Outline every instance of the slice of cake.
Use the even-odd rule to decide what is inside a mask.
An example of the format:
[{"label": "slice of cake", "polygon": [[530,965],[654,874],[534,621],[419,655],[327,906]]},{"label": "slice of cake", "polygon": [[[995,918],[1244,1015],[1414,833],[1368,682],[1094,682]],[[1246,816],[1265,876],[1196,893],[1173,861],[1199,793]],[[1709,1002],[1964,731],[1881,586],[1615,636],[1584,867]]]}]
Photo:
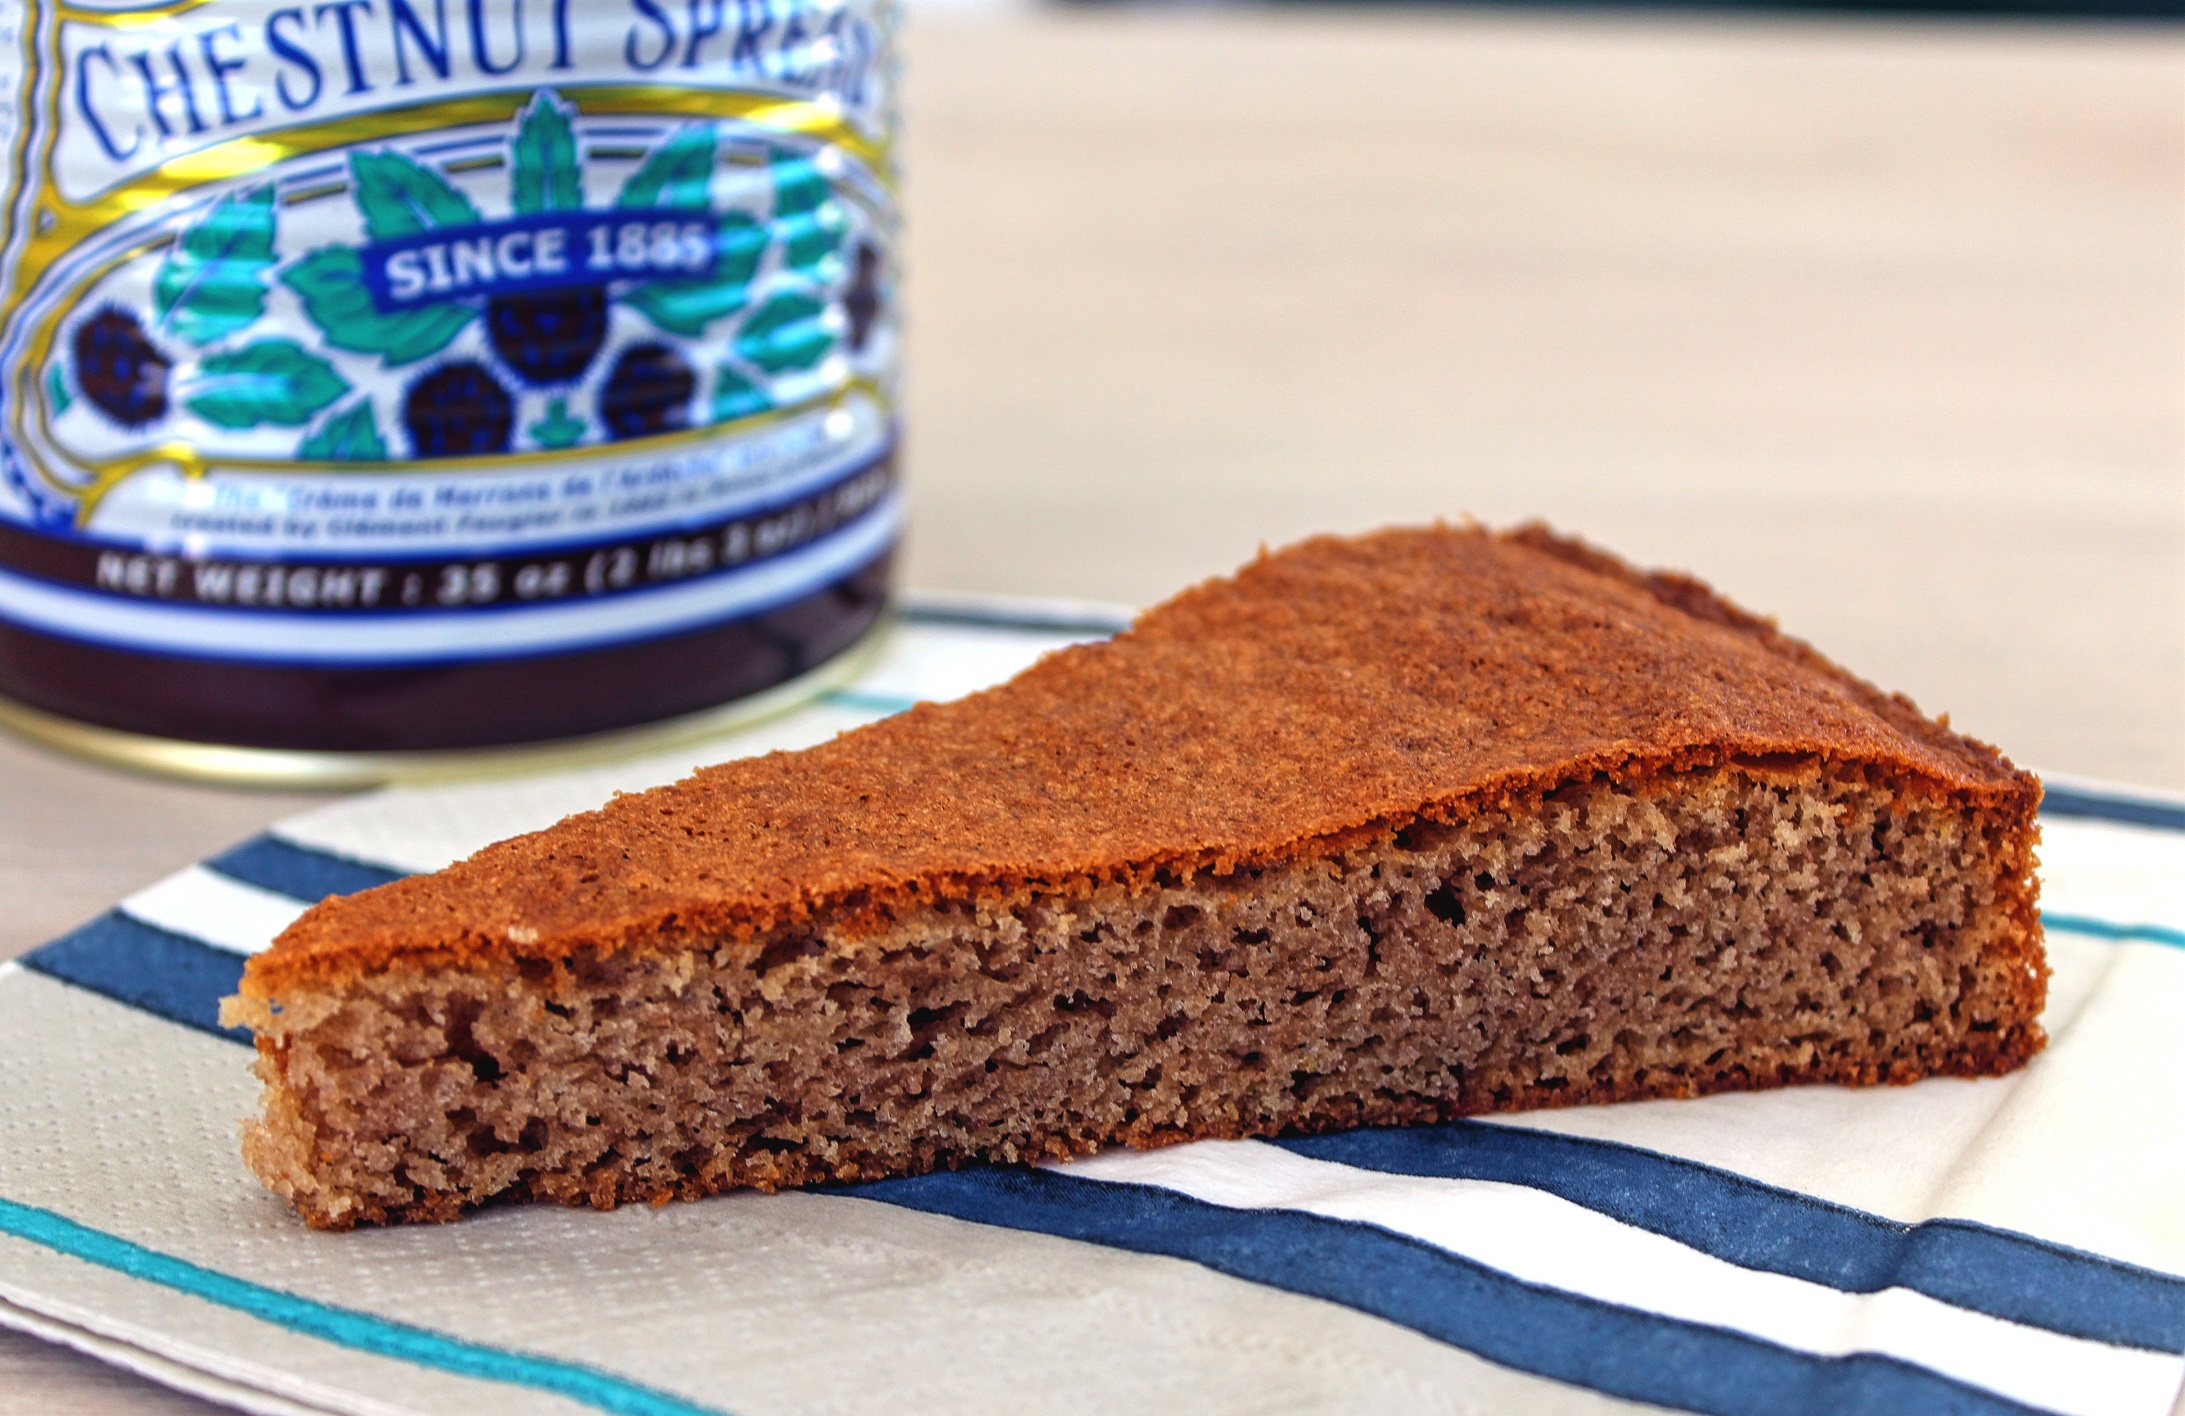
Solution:
[{"label": "slice of cake", "polygon": [[2033,875],[2037,780],[1680,576],[1646,575],[1550,533],[1438,528],[1309,541],[1178,596],[1114,641],[1060,651],[993,691],[904,713],[809,750],[731,762],[485,850],[445,871],[319,904],[251,963],[228,1015],[255,1028],[266,1101],[244,1142],[249,1164],[315,1226],[448,1218],[500,1197],[600,1204],[1082,1155],[1099,1147],[1435,1120],[1486,1111],[1818,1082],[1858,1084],[2006,1072],[2038,1050],[2046,974]]}]

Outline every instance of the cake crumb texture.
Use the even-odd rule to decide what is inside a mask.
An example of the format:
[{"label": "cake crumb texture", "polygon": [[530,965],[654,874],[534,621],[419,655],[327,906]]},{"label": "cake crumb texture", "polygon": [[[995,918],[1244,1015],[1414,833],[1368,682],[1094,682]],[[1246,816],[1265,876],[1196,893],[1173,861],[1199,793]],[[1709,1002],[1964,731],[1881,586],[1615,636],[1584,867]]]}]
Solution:
[{"label": "cake crumb texture", "polygon": [[906,712],[805,751],[734,761],[485,850],[445,871],[320,904],[251,962],[230,1013],[257,1029],[267,1109],[245,1140],[250,1164],[316,1225],[447,1218],[498,1197],[602,1203],[1082,1154],[1100,1146],[1436,1119],[1492,1110],[1813,1081],[1864,1083],[2004,1071],[2037,1051],[2045,976],[2032,875],[2037,781],[1684,577],[1647,575],[1535,527],[1508,534],[1439,527],[1305,542],[1168,601],[1113,641],[1060,651],[996,690]]}]

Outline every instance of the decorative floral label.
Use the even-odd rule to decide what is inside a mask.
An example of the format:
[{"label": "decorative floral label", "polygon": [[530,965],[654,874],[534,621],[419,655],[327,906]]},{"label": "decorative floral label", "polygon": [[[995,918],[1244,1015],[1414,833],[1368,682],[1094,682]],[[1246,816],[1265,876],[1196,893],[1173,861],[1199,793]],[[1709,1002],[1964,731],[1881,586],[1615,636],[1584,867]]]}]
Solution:
[{"label": "decorative floral label", "polygon": [[[824,496],[823,539],[862,535],[877,555],[892,537],[891,490],[896,355],[885,17],[854,3],[772,5],[762,35],[677,28],[678,13],[651,5],[448,5],[440,22],[362,33],[371,7],[282,8],[256,0],[182,0],[110,12],[75,6],[52,25],[38,4],[0,61],[0,81],[29,95],[23,151],[42,165],[11,173],[0,384],[0,616],[91,635],[65,611],[70,595],[136,603],[135,642],[153,642],[162,606],[207,605],[180,571],[131,576],[115,565],[278,562],[312,571],[266,584],[383,584],[391,597],[278,606],[333,617],[363,609],[446,613],[448,603],[398,594],[410,563],[494,566],[496,584],[546,553],[570,568],[602,555]],[[534,576],[569,602],[646,587],[565,571]],[[706,574],[750,573],[753,559],[712,554]],[[73,561],[25,537],[84,543]],[[813,558],[814,574],[840,574],[839,555]],[[465,72],[462,23],[479,27]],[[651,632],[633,603],[630,633]]]}]

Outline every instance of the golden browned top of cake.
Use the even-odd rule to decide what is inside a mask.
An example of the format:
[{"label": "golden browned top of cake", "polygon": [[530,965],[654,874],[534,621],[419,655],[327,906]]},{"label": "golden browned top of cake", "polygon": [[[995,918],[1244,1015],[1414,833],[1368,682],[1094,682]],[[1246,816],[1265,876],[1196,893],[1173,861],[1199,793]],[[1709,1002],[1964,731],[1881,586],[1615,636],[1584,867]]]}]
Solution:
[{"label": "golden browned top of cake", "polygon": [[1005,685],[947,704],[925,704],[804,751],[732,761],[486,849],[446,870],[317,905],[249,964],[243,992],[259,997],[387,968],[560,957],[575,947],[610,953],[734,938],[812,918],[879,924],[904,905],[943,899],[995,899],[1087,881],[1226,871],[1324,848],[1424,816],[1454,819],[1603,773],[1623,780],[1724,762],[1871,770],[1911,793],[1947,793],[2029,819],[2040,789],[1992,749],[1953,733],[1683,577],[1646,574],[1534,527],[1510,533],[1438,527],[1307,541],[1178,595],[1111,641],[1057,651]]}]

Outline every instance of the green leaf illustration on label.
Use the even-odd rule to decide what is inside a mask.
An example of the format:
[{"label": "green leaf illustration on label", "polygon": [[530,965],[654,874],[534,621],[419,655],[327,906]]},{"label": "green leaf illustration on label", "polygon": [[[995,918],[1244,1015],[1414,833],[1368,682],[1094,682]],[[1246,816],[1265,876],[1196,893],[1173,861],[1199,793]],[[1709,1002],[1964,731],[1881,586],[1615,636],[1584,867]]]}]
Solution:
[{"label": "green leaf illustration on label", "polygon": [[661,208],[702,211],[711,206],[711,182],[716,152],[716,136],[710,123],[686,126],[655,149],[623,186],[615,204],[622,208]]},{"label": "green leaf illustration on label", "polygon": [[571,123],[572,109],[551,90],[541,89],[525,110],[511,145],[511,201],[514,212],[522,215],[581,209],[584,203],[581,171]]},{"label": "green leaf illustration on label", "polygon": [[741,311],[749,299],[749,284],[756,273],[770,237],[765,226],[747,215],[732,212],[721,217],[715,243],[716,258],[712,275],[707,279],[647,282],[628,292],[624,299],[668,333],[700,338],[711,323]]},{"label": "green leaf illustration on label", "polygon": [[[106,443],[187,411],[209,451],[225,453],[209,428],[258,433],[234,449],[252,460],[274,451],[265,429],[294,429],[279,441],[326,473],[434,451],[452,455],[583,448],[692,425],[741,425],[776,409],[780,375],[847,376],[838,356],[861,349],[879,312],[878,273],[886,206],[843,150],[733,119],[673,119],[640,147],[592,144],[632,134],[624,117],[599,125],[557,87],[520,94],[460,147],[391,131],[316,157],[305,173],[278,162],[184,201],[101,295],[62,322],[68,341],[33,384],[56,438],[106,453]],[[417,289],[418,260],[473,272]],[[483,403],[449,410],[457,372]],[[390,294],[395,262],[409,286]]]},{"label": "green leaf illustration on label", "polygon": [[814,212],[832,196],[832,186],[813,158],[787,150],[775,149],[769,155],[770,174],[774,185],[774,210],[777,218]]},{"label": "green leaf illustration on label", "polygon": [[734,339],[735,352],[748,362],[768,372],[808,369],[825,357],[835,344],[835,335],[823,325],[828,305],[814,295],[800,291],[785,291],[772,296],[748,318]]},{"label": "green leaf illustration on label", "polygon": [[588,427],[584,421],[569,414],[566,399],[557,397],[550,401],[544,418],[527,426],[526,431],[540,447],[551,449],[559,449],[573,446],[581,439]]},{"label": "green leaf illustration on label", "polygon": [[441,351],[476,315],[476,307],[458,302],[424,305],[408,311],[380,313],[365,286],[361,256],[353,248],[329,247],[312,252],[284,271],[279,279],[299,295],[307,315],[329,346],[352,352],[380,355],[387,367],[406,365]]},{"label": "green leaf illustration on label", "polygon": [[327,361],[288,339],[263,339],[235,351],[208,355],[185,387],[184,405],[193,413],[220,428],[245,429],[262,425],[301,426],[351,388]]},{"label": "green leaf illustration on label", "polygon": [[439,173],[397,152],[353,152],[350,163],[355,201],[371,239],[383,242],[421,234],[440,227],[472,225],[484,220],[474,204]]},{"label": "green leaf illustration on label", "polygon": [[775,406],[770,396],[731,365],[722,364],[717,371],[711,409],[711,421],[715,423],[732,423],[770,410]]},{"label": "green leaf illustration on label", "polygon": [[774,229],[782,245],[784,266],[796,272],[828,278],[834,272],[821,270],[822,263],[837,255],[847,228],[847,219],[825,175],[811,158],[784,151],[775,151],[769,163],[774,185]]},{"label": "green leaf illustration on label", "polygon": [[275,261],[275,187],[270,183],[220,199],[203,216],[183,229],[159,267],[153,284],[154,304],[164,326],[199,346],[214,343],[247,327],[263,314],[267,292],[262,277]]},{"label": "green leaf illustration on label", "polygon": [[316,461],[385,461],[388,449],[378,427],[371,399],[367,397],[324,420],[299,446],[298,458]]},{"label": "green leaf illustration on label", "polygon": [[789,218],[777,225],[782,245],[784,266],[792,271],[819,279],[832,279],[839,271],[839,251],[848,224],[838,205],[830,202],[814,212]]}]

